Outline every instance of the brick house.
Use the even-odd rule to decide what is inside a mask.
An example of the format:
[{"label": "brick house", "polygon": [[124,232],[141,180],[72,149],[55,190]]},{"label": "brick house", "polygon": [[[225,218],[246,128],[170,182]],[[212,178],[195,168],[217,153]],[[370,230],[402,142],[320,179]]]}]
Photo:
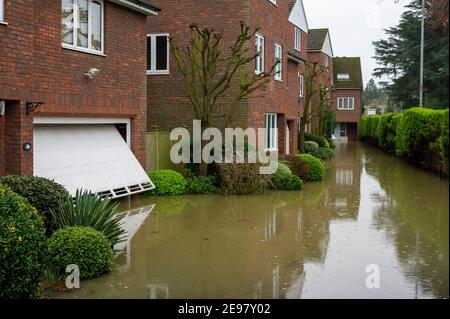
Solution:
[{"label": "brick house", "polygon": [[0,0],[0,175],[36,175],[54,179],[62,184],[73,194],[77,188],[83,188],[112,197],[118,197],[142,191],[152,186],[141,165],[145,163],[145,145],[147,89],[146,84],[146,26],[147,16],[156,16],[160,10],[151,0],[44,0],[24,1]]},{"label": "brick house", "polygon": [[224,31],[223,48],[227,49],[239,33],[240,21],[244,21],[247,26],[259,29],[250,49],[262,53],[255,63],[250,66],[249,72],[259,72],[269,69],[279,58],[281,62],[279,72],[262,91],[250,97],[240,108],[235,117],[234,126],[239,127],[269,128],[265,143],[266,149],[279,150],[280,154],[297,153],[297,141],[298,121],[303,109],[304,81],[304,64],[307,58],[308,26],[302,0],[241,0],[213,1],[197,0],[187,1],[165,0],[164,9],[159,16],[148,20],[148,113],[148,131],[169,131],[176,127],[192,127],[193,113],[192,108],[185,97],[183,82],[175,61],[170,52],[167,39],[171,36],[180,48],[188,44],[190,34],[189,27],[190,23],[197,23],[201,26]]},{"label": "brick house", "polygon": [[340,140],[345,141],[349,140],[353,141],[359,139],[359,128],[360,118],[362,114],[362,102],[363,82],[361,64],[361,59],[358,57],[336,57],[333,59],[334,77],[334,88],[332,102],[332,107],[336,112],[336,121],[335,136]]},{"label": "brick house", "polygon": [[[308,36],[308,61],[312,63],[316,63],[322,67],[326,68],[328,70],[317,79],[317,86],[328,87],[333,87],[333,49],[329,29],[324,28],[322,29],[310,29]],[[319,132],[319,121],[317,120],[309,125],[308,130],[309,131],[320,136],[324,132]],[[319,96],[315,95],[312,100],[312,105],[316,105]]]}]

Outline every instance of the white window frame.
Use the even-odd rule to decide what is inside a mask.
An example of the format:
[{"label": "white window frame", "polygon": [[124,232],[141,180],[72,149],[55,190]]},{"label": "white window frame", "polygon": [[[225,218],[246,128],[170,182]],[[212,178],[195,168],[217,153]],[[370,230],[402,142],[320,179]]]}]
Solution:
[{"label": "white window frame", "polygon": [[0,22],[4,22],[5,21],[4,14],[4,0],[0,0]]},{"label": "white window frame", "polygon": [[304,76],[303,74],[299,74],[299,97],[303,98],[304,97],[305,89]]},{"label": "white window frame", "polygon": [[329,66],[329,56],[325,54],[324,55],[324,68],[325,66],[328,70]]},{"label": "white window frame", "polygon": [[297,51],[301,52],[301,42],[302,38],[301,33],[301,29],[297,27],[295,27],[294,40],[294,47]]},{"label": "white window frame", "polygon": [[355,98],[353,97],[339,97],[337,100],[337,109],[343,111],[350,111],[354,110],[355,104]]},{"label": "white window frame", "polygon": [[[147,75],[169,75],[170,73],[170,54],[169,37],[169,33],[150,33],[152,34],[147,34],[147,39],[151,37],[151,45],[153,49],[151,51],[151,66],[153,66],[153,68],[149,69],[147,69]],[[166,36],[167,38],[167,69],[165,70],[156,70],[156,38],[159,36]]]},{"label": "white window frame", "polygon": [[275,68],[275,72],[274,76],[275,80],[282,81],[283,79],[283,49],[282,45],[276,43],[275,46],[274,50],[274,54],[275,64],[278,60],[279,62]]},{"label": "white window frame", "polygon": [[[88,22],[88,47],[86,48],[77,46],[77,39],[78,33],[77,29],[78,21],[78,0],[74,0],[74,6],[73,11],[74,9],[73,39],[73,44],[69,44],[62,42],[62,47],[64,48],[93,54],[102,55],[104,54],[104,44],[105,40],[104,27],[104,22],[105,18],[104,13],[105,12],[104,5],[104,0],[88,0],[88,13],[89,17]],[[91,48],[91,21],[90,16],[91,6],[93,1],[101,3],[101,50],[95,50]],[[62,16],[61,21],[62,23]]]},{"label": "white window frame", "polygon": [[340,81],[349,81],[350,79],[350,74],[348,73],[341,73],[337,74],[337,80]]},{"label": "white window frame", "polygon": [[277,151],[278,149],[278,126],[277,119],[278,121],[277,114],[275,113],[265,113],[265,150],[268,151]]},{"label": "white window frame", "polygon": [[277,0],[269,0],[269,2],[270,2],[276,6],[277,6]]},{"label": "white window frame", "polygon": [[265,40],[263,36],[259,34],[255,34],[255,52],[257,53],[261,53],[255,60],[255,73],[258,74],[264,72],[264,64],[265,56],[264,58],[265,52],[264,54],[265,48]]}]

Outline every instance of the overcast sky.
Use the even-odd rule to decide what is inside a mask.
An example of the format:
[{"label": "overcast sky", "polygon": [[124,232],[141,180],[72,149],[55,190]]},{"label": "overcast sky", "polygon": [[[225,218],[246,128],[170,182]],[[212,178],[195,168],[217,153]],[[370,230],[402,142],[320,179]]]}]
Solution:
[{"label": "overcast sky", "polygon": [[362,60],[364,83],[366,84],[372,76],[372,72],[376,65],[376,61],[372,58],[375,54],[372,42],[385,37],[384,29],[397,25],[401,15],[405,10],[404,5],[410,2],[407,0],[400,0],[400,4],[396,4],[394,0],[303,0],[308,21],[310,28],[330,28],[331,39],[335,56],[360,56]]}]

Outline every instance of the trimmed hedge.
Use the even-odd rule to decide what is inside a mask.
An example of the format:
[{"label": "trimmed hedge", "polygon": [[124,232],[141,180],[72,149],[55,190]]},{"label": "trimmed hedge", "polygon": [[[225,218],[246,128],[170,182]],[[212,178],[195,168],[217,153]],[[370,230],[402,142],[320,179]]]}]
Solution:
[{"label": "trimmed hedge", "polygon": [[301,178],[296,175],[291,175],[289,176],[284,178],[283,181],[284,185],[284,189],[288,191],[297,191],[301,190],[303,186],[303,182]]},{"label": "trimmed hedge", "polygon": [[308,162],[309,166],[309,170],[307,175],[306,178],[307,181],[319,181],[323,180],[325,172],[325,167],[323,163],[317,158],[312,155],[308,154],[299,154],[298,157],[302,160]]},{"label": "trimmed hedge", "polygon": [[31,176],[6,176],[0,180],[2,184],[21,196],[27,199],[32,206],[36,208],[39,213],[43,216],[47,234],[49,235],[56,229],[52,218],[51,209],[57,207],[59,202],[69,197],[69,194],[63,186],[53,181],[44,178]]},{"label": "trimmed hedge", "polygon": [[319,144],[313,141],[305,141],[305,153],[309,154],[313,154],[314,152],[318,151],[319,148]]},{"label": "trimmed hedge", "polygon": [[305,142],[308,141],[316,142],[319,146],[320,147],[329,148],[330,146],[326,138],[319,136],[313,134],[308,132],[305,132],[304,135],[305,138]]},{"label": "trimmed hedge", "polygon": [[4,189],[0,187],[0,299],[27,299],[39,297],[39,285],[43,275],[47,245],[47,240],[45,234],[45,229],[43,220],[35,208],[30,205],[26,200],[9,189]]},{"label": "trimmed hedge", "polygon": [[87,279],[97,277],[110,270],[112,266],[113,258],[113,252],[110,243],[104,234],[90,227],[80,227],[67,227],[56,231],[49,240],[49,253],[50,265],[60,273],[64,273],[67,266],[73,264],[78,265],[80,272],[80,278]]},{"label": "trimmed hedge", "polygon": [[150,193],[160,196],[170,196],[183,195],[186,190],[187,183],[184,177],[179,173],[175,171],[169,170],[159,170],[151,172],[148,174],[155,186],[155,189]]},{"label": "trimmed hedge", "polygon": [[364,116],[361,120],[360,133],[361,139],[376,145],[389,153],[395,154],[400,157],[405,158],[417,163],[426,161],[435,154],[439,154],[441,162],[448,168],[448,150],[449,146],[448,137],[449,131],[448,122],[449,110],[435,110],[423,108],[412,108],[405,112],[400,114],[387,113],[381,116]]},{"label": "trimmed hedge", "polygon": [[213,176],[194,176],[186,179],[187,185],[187,192],[193,194],[210,194],[216,192],[217,190],[215,186],[215,177]]}]

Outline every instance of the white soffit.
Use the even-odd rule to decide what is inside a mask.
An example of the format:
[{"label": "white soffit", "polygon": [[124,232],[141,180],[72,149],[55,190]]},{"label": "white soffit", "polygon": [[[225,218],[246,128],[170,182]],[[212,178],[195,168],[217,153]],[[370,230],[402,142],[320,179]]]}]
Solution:
[{"label": "white soffit", "polygon": [[143,192],[155,188],[144,170],[114,125],[106,124],[104,125],[34,125],[34,175],[54,180],[64,186],[73,197],[78,189],[88,190],[111,198],[117,198]]},{"label": "white soffit", "polygon": [[302,0],[297,0],[293,9],[289,17],[289,21],[306,33],[308,33],[309,29],[309,28],[305,11],[304,7],[303,2]]},{"label": "white soffit", "polygon": [[324,43],[322,50],[322,51],[330,57],[332,57],[334,56],[331,42],[330,33],[328,32],[326,37]]}]

